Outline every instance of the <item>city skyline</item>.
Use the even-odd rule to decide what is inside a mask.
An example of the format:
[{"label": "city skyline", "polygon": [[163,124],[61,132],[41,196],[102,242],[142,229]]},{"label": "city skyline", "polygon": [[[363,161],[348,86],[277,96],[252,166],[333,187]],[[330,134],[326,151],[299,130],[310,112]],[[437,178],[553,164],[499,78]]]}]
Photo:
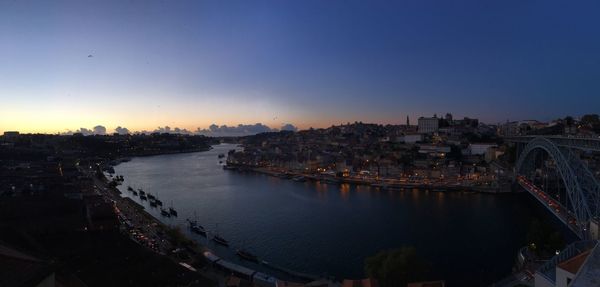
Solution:
[{"label": "city skyline", "polygon": [[407,115],[414,124],[418,117],[450,112],[457,117],[473,117],[487,123],[532,119],[546,121],[570,115],[575,116],[596,112],[600,102],[600,68],[600,39],[592,36],[600,23],[594,14],[598,7],[595,2],[562,3],[558,1],[483,3],[472,1],[453,3],[438,1],[398,3],[314,1],[290,3],[270,2],[180,2],[176,4],[160,2],[97,2],[85,3],[65,1],[41,3],[11,1],[0,4],[0,96],[0,131],[15,130],[26,132],[60,133],[101,125],[110,130],[123,126],[132,131],[152,130],[167,126],[193,131],[213,124],[233,126],[261,124],[278,129],[287,123],[303,129],[357,121],[378,123],[403,124]]}]

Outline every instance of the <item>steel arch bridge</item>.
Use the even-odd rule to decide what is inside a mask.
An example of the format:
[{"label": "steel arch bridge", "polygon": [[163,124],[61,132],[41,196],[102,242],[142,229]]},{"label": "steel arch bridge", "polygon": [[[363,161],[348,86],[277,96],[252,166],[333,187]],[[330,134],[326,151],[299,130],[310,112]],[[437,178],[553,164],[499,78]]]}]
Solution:
[{"label": "steel arch bridge", "polygon": [[[566,145],[564,138],[539,136],[537,137],[526,137],[506,139],[521,145],[522,150],[519,154],[515,167],[515,171],[519,184],[523,187],[547,207],[580,238],[587,238],[589,234],[589,224],[592,218],[597,218],[600,214],[600,185],[597,179],[587,166],[579,157],[574,150],[595,150],[594,148],[590,149],[590,140],[578,142],[571,139]],[[565,187],[568,203],[564,205],[551,199],[545,192],[531,183],[526,176],[535,166],[534,161],[536,154],[544,152],[554,161],[556,169]]]}]

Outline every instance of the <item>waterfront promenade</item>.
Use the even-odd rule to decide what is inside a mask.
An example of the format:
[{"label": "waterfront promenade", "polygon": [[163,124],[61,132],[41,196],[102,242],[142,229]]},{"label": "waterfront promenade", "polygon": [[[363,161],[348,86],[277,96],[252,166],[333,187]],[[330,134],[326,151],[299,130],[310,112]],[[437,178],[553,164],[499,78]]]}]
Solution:
[{"label": "waterfront promenade", "polygon": [[366,175],[353,175],[340,177],[324,173],[305,173],[277,168],[261,167],[235,166],[227,166],[224,168],[228,170],[247,171],[261,173],[281,178],[292,179],[300,177],[304,180],[318,181],[331,184],[340,184],[344,183],[370,186],[384,190],[418,189],[436,191],[465,191],[487,193],[503,193],[512,192],[510,186],[505,183],[500,185],[498,181],[485,181],[478,179],[461,178],[429,179],[416,176],[412,176],[400,178],[389,178]]},{"label": "waterfront promenade", "polygon": [[[121,222],[122,230],[135,242],[159,254],[167,257],[175,263],[180,265],[192,272],[196,272],[214,282],[218,287],[225,287],[232,275],[238,273],[235,269],[244,269],[244,267],[219,259],[219,263],[215,264],[213,257],[214,251],[187,237],[180,226],[167,226],[159,220],[146,211],[144,206],[139,204],[128,197],[122,197],[118,189],[109,185],[109,178],[99,179],[92,171],[87,171],[87,175],[93,178],[94,184],[106,200],[114,203],[115,210]],[[274,265],[266,262],[261,262],[267,267],[305,282],[320,279],[313,275],[305,274]],[[268,278],[269,280],[266,286],[274,285],[277,279],[266,274],[249,269],[250,275],[244,280],[252,282],[256,278]],[[324,286],[337,286],[334,282],[329,282]],[[207,257],[207,253],[212,255]]]},{"label": "waterfront promenade", "polygon": [[[107,200],[113,202],[115,210],[121,223],[122,232],[127,233],[132,240],[145,247],[161,255],[165,256],[171,260],[176,264],[180,265],[192,272],[197,272],[202,276],[211,280],[215,286],[224,287],[228,276],[206,267],[201,255],[205,249],[190,242],[185,248],[178,248],[177,244],[172,237],[168,236],[170,227],[164,224],[145,211],[142,206],[133,201],[129,198],[121,197],[117,188],[110,187],[108,179],[101,179],[97,177],[95,171],[91,169],[87,170],[80,167],[80,171],[92,178],[95,186],[101,195]],[[194,266],[204,267],[199,269],[192,267]]]}]

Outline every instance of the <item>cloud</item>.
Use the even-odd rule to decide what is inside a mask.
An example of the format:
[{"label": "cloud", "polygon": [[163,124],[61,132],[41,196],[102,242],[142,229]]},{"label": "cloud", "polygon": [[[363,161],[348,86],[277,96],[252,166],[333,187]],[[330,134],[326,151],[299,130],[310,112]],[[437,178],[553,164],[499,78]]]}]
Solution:
[{"label": "cloud", "polygon": [[130,133],[130,132],[127,128],[119,126],[116,129],[115,127],[115,132],[121,135],[125,135]]},{"label": "cloud", "polygon": [[[192,134],[194,133],[184,128],[177,128],[179,127],[172,128],[168,126],[164,126],[166,127],[159,127],[152,132],[155,133],[162,133],[181,134]],[[142,133],[147,133],[146,131],[142,131]]]},{"label": "cloud", "polygon": [[298,128],[297,127],[293,125],[288,123],[289,124],[285,124],[279,129],[282,131],[294,131],[294,132],[298,130]]},{"label": "cloud", "polygon": [[80,133],[85,136],[93,135],[97,134],[98,135],[105,135],[106,133],[106,129],[105,127],[101,125],[97,125],[92,129],[90,129],[82,127],[74,131],[70,130],[68,130],[59,134],[64,135],[72,135],[78,133]]},{"label": "cloud", "polygon": [[244,136],[267,132],[275,132],[279,130],[273,129],[261,123],[257,123],[253,125],[248,125],[240,124],[236,126],[231,126],[223,125],[219,126],[215,124],[210,125],[208,129],[202,129],[198,128],[194,133],[209,136]]},{"label": "cloud", "polygon": [[[220,125],[213,124],[205,129],[198,128],[194,131],[179,127],[171,128],[170,126],[158,127],[152,131],[143,130],[141,131],[135,131],[136,134],[165,133],[176,134],[201,135],[217,137],[230,136],[245,136],[268,132],[289,131],[296,131],[299,129],[291,123],[283,124],[280,129],[272,128],[261,123],[247,125],[241,124],[234,126]],[[69,130],[60,134],[67,135],[71,135],[75,133],[80,133],[87,136],[90,135],[105,135],[107,130],[103,125],[97,125],[92,129],[83,128],[73,131]],[[132,133],[130,130],[124,127],[119,126],[114,129],[114,132],[123,135]]]},{"label": "cloud", "polygon": [[68,132],[72,134],[75,133],[80,133],[84,135],[92,135],[93,133],[93,131],[89,129],[81,127],[80,129],[73,132],[69,132],[71,131]]},{"label": "cloud", "polygon": [[98,125],[93,128],[93,134],[100,135],[105,135],[106,133],[106,129],[105,127],[101,125]]},{"label": "cloud", "polygon": [[171,128],[168,126],[164,126],[166,127],[159,127],[152,132],[156,133],[171,133]]},{"label": "cloud", "polygon": [[175,129],[174,127],[174,132],[180,134],[193,134],[192,132],[186,129],[181,129],[176,127]]}]

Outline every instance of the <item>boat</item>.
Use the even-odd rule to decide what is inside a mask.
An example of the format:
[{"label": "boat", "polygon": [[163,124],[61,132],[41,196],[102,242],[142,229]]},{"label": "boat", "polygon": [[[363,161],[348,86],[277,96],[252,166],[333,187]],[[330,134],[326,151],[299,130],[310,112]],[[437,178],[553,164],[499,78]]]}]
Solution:
[{"label": "boat", "polygon": [[215,224],[215,230],[216,230],[215,234],[212,239],[215,242],[221,245],[225,246],[229,246],[229,245],[228,241],[221,237],[218,233],[218,224]]},{"label": "boat", "polygon": [[300,176],[296,176],[291,179],[295,181],[298,182],[305,182],[306,180],[307,179],[303,176],[299,175]]},{"label": "boat", "polygon": [[213,239],[211,239],[215,242],[224,246],[229,246],[229,245],[228,241],[218,235],[214,235]]},{"label": "boat", "polygon": [[200,225],[194,225],[196,226],[191,226],[190,228],[192,232],[201,235],[206,236],[206,232],[204,228]]},{"label": "boat", "polygon": [[220,154],[218,154],[218,158],[223,158],[226,156],[222,153]]},{"label": "boat", "polygon": [[185,220],[188,222],[189,228],[191,231],[192,232],[201,235],[206,236],[206,231],[203,226],[197,224],[196,214],[194,211],[194,220],[189,219],[189,218]]},{"label": "boat", "polygon": [[163,205],[162,201],[158,200],[160,199],[156,199],[154,200],[157,205],[162,206]]},{"label": "boat", "polygon": [[156,199],[154,195],[148,193],[147,196],[148,198],[152,200]]},{"label": "boat", "polygon": [[166,210],[162,208],[161,209],[161,215],[166,217],[170,217],[170,213]]},{"label": "boat", "polygon": [[192,220],[189,218],[186,219],[186,221],[187,221],[190,228],[194,226],[197,226],[197,218],[195,210],[194,212],[194,220]]},{"label": "boat", "polygon": [[258,263],[258,257],[255,255],[249,252],[242,249],[238,249],[236,253],[239,257],[245,260],[254,262]]},{"label": "boat", "polygon": [[169,213],[174,216],[177,217],[178,213],[177,212],[173,207],[173,205],[171,201],[171,206],[169,208]]},{"label": "boat", "polygon": [[147,200],[147,197],[145,195],[141,194],[140,197],[141,200]]},{"label": "boat", "polygon": [[127,190],[130,191],[134,191],[134,189],[130,186],[128,186]]},{"label": "boat", "polygon": [[132,192],[134,196],[137,196],[138,195],[138,191],[137,193],[134,189]]},{"label": "boat", "polygon": [[155,201],[154,200],[150,200],[150,206],[153,207],[157,207],[157,205]]},{"label": "boat", "polygon": [[138,190],[141,195],[145,195],[146,194],[145,191],[141,190],[143,189],[138,189]]}]

